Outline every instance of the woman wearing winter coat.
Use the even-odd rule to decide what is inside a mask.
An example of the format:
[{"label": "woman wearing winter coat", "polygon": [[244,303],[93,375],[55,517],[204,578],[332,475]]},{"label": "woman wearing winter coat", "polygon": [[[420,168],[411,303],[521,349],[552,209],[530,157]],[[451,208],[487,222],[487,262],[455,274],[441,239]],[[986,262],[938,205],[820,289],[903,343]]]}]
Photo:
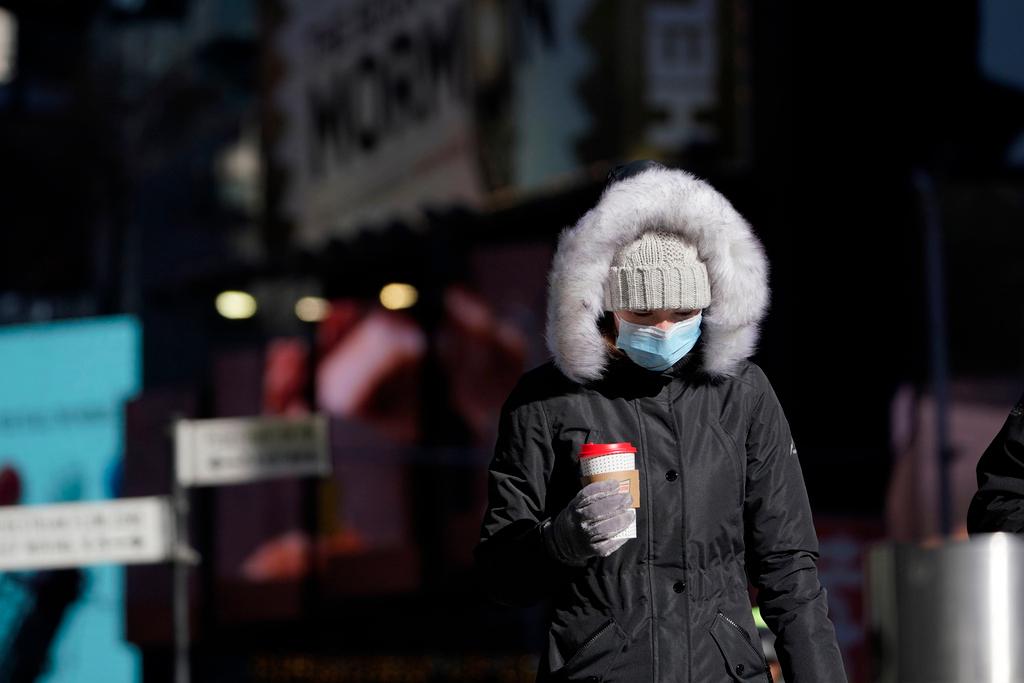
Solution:
[{"label": "woman wearing winter coat", "polygon": [[[561,234],[549,278],[546,340],[554,358],[523,375],[503,406],[495,452],[489,468],[489,500],[474,556],[486,591],[500,604],[525,606],[548,600],[548,634],[536,680],[683,683],[771,680],[750,609],[747,580],[757,587],[761,614],[776,637],[775,647],[787,683],[839,683],[847,681],[816,565],[818,546],[796,449],[783,411],[765,374],[750,359],[769,300],[765,251],[747,223],[721,194],[694,176],[649,161],[617,168],[597,205]],[[579,450],[586,443],[632,443],[639,472],[639,508],[607,481],[581,486]],[[612,538],[635,520],[637,538]]]}]

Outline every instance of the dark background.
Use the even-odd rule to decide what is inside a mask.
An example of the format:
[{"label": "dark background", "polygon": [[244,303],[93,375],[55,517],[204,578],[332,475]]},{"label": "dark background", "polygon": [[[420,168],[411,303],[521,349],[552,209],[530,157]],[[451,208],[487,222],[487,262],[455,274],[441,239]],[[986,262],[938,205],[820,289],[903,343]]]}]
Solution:
[{"label": "dark background", "polygon": [[[408,505],[406,545],[353,559],[335,572],[374,576],[378,565],[409,563],[390,589],[330,592],[328,574],[291,582],[219,603],[213,596],[232,587],[231,572],[207,565],[196,572],[193,610],[197,631],[197,671],[217,680],[273,680],[289,657],[377,654],[397,657],[426,648],[438,653],[434,672],[469,652],[487,653],[481,678],[536,650],[538,613],[496,610],[476,602],[465,560],[482,502],[482,473],[491,443],[459,410],[455,378],[444,363],[445,293],[460,285],[477,294],[499,320],[513,315],[508,297],[523,293],[518,328],[528,341],[515,358],[524,370],[542,361],[543,279],[558,232],[596,202],[610,164],[649,155],[707,178],[748,218],[769,251],[773,300],[756,359],[770,377],[791,421],[815,515],[896,537],[885,510],[895,460],[891,402],[900,386],[926,397],[942,376],[995,414],[1007,412],[1022,385],[1024,249],[1024,91],[982,70],[982,13],[1002,3],[716,3],[723,24],[744,26],[721,34],[720,101],[702,115],[720,127],[718,138],[644,155],[634,142],[646,119],[631,88],[628,5],[596,0],[582,30],[594,57],[579,91],[592,125],[577,142],[577,173],[534,191],[508,192],[509,161],[498,152],[481,151],[480,171],[492,200],[481,207],[434,205],[415,225],[400,217],[378,221],[315,249],[299,243],[281,203],[289,177],[272,152],[282,124],[271,97],[281,69],[271,41],[288,8],[276,2],[210,3],[217,29],[191,30],[200,0],[124,3],[96,0],[0,1],[19,21],[16,76],[0,88],[0,325],[119,313],[138,315],[144,324],[145,393],[129,410],[126,494],[166,493],[170,447],[152,434],[174,415],[204,417],[263,413],[268,342],[288,336],[305,342],[311,354],[299,394],[313,404],[324,329],[265,311],[252,320],[228,321],[211,304],[219,290],[314,286],[324,295],[370,313],[381,285],[394,281],[415,283],[421,300],[403,316],[429,340],[425,359],[391,389],[417,392],[416,438],[388,443]],[[167,624],[167,567],[131,570],[128,638],[144,646],[147,680],[165,680],[169,653]],[[257,123],[262,175],[257,208],[225,200],[215,161],[252,121]],[[471,104],[482,140],[502,140],[518,56],[512,52],[504,73],[476,91]],[[205,553],[217,553],[235,519],[224,501],[251,492],[197,493],[196,538]],[[267,486],[311,536],[326,533],[314,507],[324,483],[304,481]],[[193,38],[171,51],[118,49],[128,30],[142,25],[169,27]],[[506,15],[543,38],[551,30],[552,2],[523,0],[501,4]],[[352,443],[374,445],[371,414],[335,417],[342,464]],[[267,618],[237,606],[294,594]],[[455,547],[437,550],[453,518],[463,525]],[[941,269],[929,287],[927,249],[934,248]],[[320,659],[321,671],[354,666],[350,660]],[[743,96],[727,96],[737,81],[748,84]]]}]

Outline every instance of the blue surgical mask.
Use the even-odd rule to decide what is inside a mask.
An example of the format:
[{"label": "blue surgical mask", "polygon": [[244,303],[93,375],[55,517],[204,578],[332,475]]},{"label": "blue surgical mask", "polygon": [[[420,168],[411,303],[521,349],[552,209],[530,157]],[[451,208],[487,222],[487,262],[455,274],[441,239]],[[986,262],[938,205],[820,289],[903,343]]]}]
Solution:
[{"label": "blue surgical mask", "polygon": [[691,350],[700,337],[702,312],[690,318],[676,323],[666,331],[651,325],[637,325],[618,317],[618,327],[617,346],[625,352],[629,358],[639,365],[653,371],[662,371],[671,367]]}]

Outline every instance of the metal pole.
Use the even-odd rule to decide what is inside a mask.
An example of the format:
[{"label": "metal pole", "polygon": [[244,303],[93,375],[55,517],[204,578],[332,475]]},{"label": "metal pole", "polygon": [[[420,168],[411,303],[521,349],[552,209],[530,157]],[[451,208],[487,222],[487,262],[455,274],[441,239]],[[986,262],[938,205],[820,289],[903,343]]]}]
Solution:
[{"label": "metal pole", "polygon": [[181,485],[175,475],[173,482],[173,501],[175,514],[176,542],[173,564],[173,634],[175,683],[190,683],[189,626],[189,557],[182,551],[188,547],[188,529],[189,505],[187,489]]},{"label": "metal pole", "polygon": [[924,222],[924,249],[925,247],[930,369],[936,404],[936,421],[939,467],[938,471],[940,530],[943,537],[949,536],[952,527],[950,469],[952,455],[949,434],[949,402],[947,328],[945,302],[942,231],[934,185],[931,176],[926,171],[916,169],[913,176],[914,184],[920,198]]},{"label": "metal pole", "polygon": [[[181,430],[174,428],[175,439],[174,448],[175,465],[172,476],[172,502],[174,510],[173,595],[173,625],[174,677],[175,683],[190,683],[190,619],[189,572],[191,567],[198,565],[200,557],[190,545],[189,532],[190,504],[189,488],[183,485],[179,473],[184,444],[178,442],[181,437]],[[195,439],[194,430],[188,430],[188,439]],[[194,443],[191,442],[189,451],[194,452]],[[181,424],[184,420],[175,420],[175,425]]]}]

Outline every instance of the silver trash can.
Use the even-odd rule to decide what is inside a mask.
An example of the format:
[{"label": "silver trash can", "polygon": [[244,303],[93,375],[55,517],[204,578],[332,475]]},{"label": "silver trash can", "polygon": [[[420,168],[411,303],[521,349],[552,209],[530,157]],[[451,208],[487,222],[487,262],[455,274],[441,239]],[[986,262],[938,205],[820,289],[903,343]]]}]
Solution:
[{"label": "silver trash can", "polygon": [[1024,538],[1009,534],[981,534],[964,541],[951,541],[936,547],[889,543],[874,545],[868,554],[866,604],[875,683],[1024,683]]}]

